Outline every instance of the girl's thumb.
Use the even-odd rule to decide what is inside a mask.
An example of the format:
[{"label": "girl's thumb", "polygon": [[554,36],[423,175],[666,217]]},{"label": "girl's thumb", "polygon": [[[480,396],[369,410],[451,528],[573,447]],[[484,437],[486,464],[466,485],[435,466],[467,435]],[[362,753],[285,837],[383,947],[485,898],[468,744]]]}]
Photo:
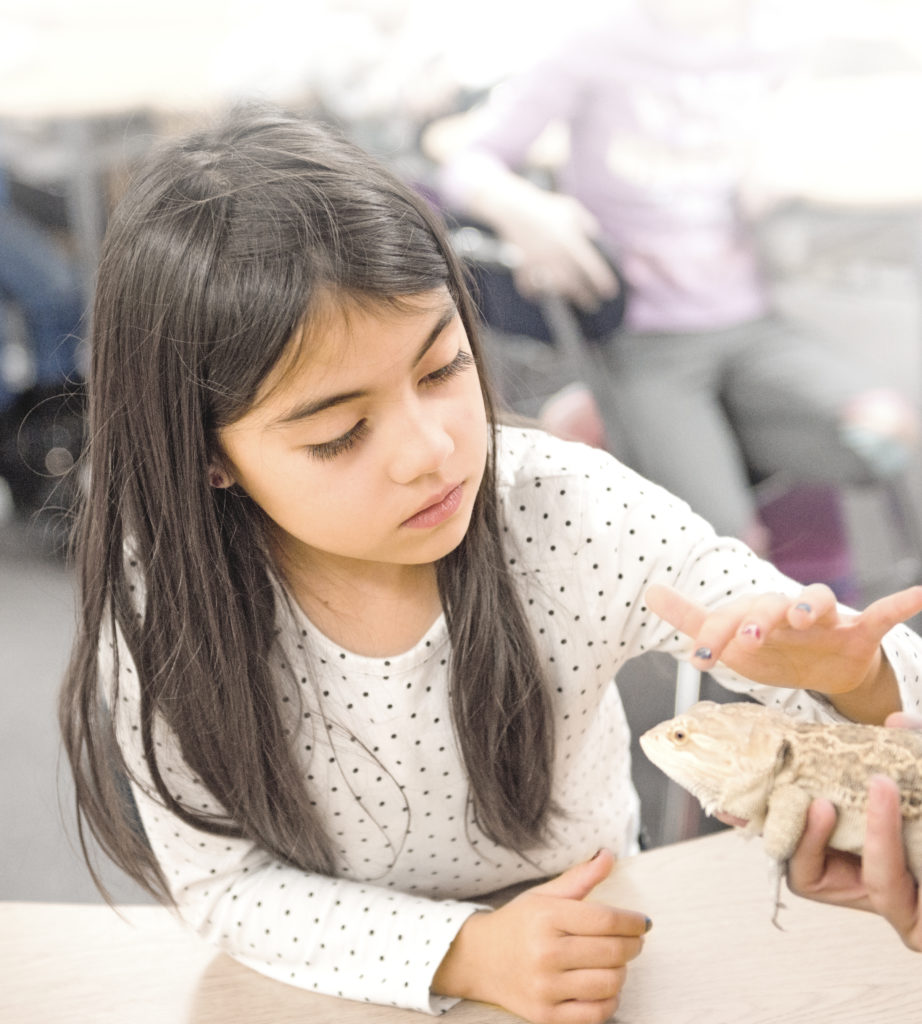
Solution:
[{"label": "girl's thumb", "polygon": [[533,890],[542,894],[567,899],[582,900],[611,873],[615,860],[613,855],[608,849],[602,849],[591,859],[573,866],[555,878],[537,887]]}]

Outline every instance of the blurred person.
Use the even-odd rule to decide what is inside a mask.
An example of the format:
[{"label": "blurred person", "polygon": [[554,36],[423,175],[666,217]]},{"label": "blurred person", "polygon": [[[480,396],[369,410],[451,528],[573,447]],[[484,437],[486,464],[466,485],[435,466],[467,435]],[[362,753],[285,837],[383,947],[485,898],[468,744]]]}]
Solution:
[{"label": "blurred person", "polygon": [[0,314],[0,353],[9,345],[7,306],[15,307],[21,315],[32,375],[28,386],[21,389],[0,372],[0,475],[9,485],[15,512],[26,517],[42,508],[78,455],[82,439],[82,402],[78,355],[84,300],[77,270],[44,229],[34,220],[17,209],[11,199],[7,180],[0,170]]},{"label": "blurred person", "polygon": [[[525,296],[556,291],[587,310],[614,296],[620,284],[599,249],[611,256],[628,286],[624,324],[607,349],[627,459],[641,472],[681,496],[725,534],[741,538],[760,554],[772,554],[790,575],[826,581],[845,599],[854,599],[839,486],[889,478],[904,471],[916,438],[916,417],[904,397],[871,383],[873,374],[794,326],[773,310],[746,200],[763,201],[749,176],[762,111],[776,89],[792,79],[803,54],[787,34],[778,32],[757,0],[636,0],[569,39],[528,71],[496,87],[477,125],[441,172],[442,195],[452,207],[490,226],[517,251],[516,283]],[[559,434],[598,443],[601,422],[589,391],[569,388],[543,408],[543,424]],[[561,122],[568,129],[569,147],[554,191],[527,177],[528,151],[549,125]],[[769,478],[809,485],[773,503],[763,518],[751,485]]]}]

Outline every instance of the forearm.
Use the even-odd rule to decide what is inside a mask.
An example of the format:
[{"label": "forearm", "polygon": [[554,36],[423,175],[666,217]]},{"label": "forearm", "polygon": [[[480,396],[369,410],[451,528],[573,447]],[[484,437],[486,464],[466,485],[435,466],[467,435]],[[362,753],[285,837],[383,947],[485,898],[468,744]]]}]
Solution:
[{"label": "forearm", "polygon": [[485,223],[503,237],[514,235],[519,224],[531,217],[536,204],[541,204],[546,196],[544,190],[513,170],[497,157],[485,150],[473,150],[458,158],[456,162],[444,170],[441,180],[451,201],[469,215]]}]

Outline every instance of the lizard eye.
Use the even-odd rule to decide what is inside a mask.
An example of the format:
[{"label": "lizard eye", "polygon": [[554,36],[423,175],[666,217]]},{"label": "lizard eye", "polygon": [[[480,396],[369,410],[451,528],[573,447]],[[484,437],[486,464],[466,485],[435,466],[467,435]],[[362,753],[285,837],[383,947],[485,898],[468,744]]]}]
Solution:
[{"label": "lizard eye", "polygon": [[672,730],[670,734],[670,738],[672,742],[678,745],[684,744],[688,739],[687,731],[684,728],[678,727]]}]

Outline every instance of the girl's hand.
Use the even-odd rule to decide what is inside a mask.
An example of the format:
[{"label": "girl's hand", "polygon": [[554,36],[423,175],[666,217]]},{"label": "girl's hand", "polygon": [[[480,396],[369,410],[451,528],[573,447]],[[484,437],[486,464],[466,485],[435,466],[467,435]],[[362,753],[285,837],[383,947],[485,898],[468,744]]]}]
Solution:
[{"label": "girl's hand", "polygon": [[616,1010],[628,962],[639,955],[650,921],[642,914],[585,901],[585,897],[611,872],[615,858],[605,849],[589,861],[573,867],[549,882],[530,888],[496,911],[475,914],[465,922],[433,979],[434,992],[494,1003],[537,1024],[592,1024],[607,1021]]},{"label": "girl's hand", "polygon": [[[908,948],[922,952],[922,890],[907,868],[902,840],[898,790],[893,780],[880,776],[872,779],[868,794],[867,828],[862,858],[828,848],[827,843],[835,826],[836,812],[830,801],[816,800],[810,807],[804,834],[788,865],[788,885],[792,892],[813,900],[877,912],[891,924]],[[903,715],[895,714],[886,719],[889,726],[922,728],[922,721],[914,721]]]},{"label": "girl's hand", "polygon": [[860,613],[839,613],[833,592],[825,585],[813,584],[793,598],[779,593],[745,596],[712,611],[696,604],[669,586],[652,585],[646,593],[647,607],[694,640],[694,664],[705,670],[718,660],[734,671],[757,682],[789,688],[805,688],[829,694],[847,694],[866,683],[873,684],[882,668],[881,640],[890,628],[922,611],[922,585],[880,598]]}]

